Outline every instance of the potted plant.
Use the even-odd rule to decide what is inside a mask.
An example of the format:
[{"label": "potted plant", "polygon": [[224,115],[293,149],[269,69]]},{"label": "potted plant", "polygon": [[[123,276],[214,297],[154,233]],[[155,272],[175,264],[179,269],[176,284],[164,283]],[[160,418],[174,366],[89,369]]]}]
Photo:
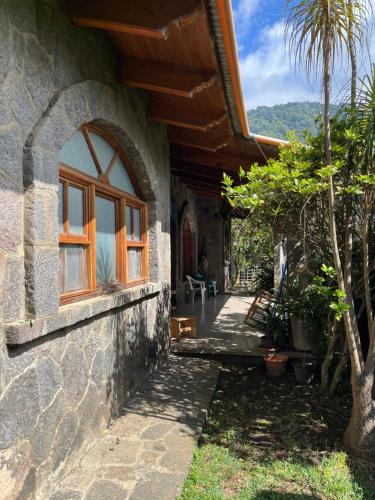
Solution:
[{"label": "potted plant", "polygon": [[275,353],[270,353],[265,356],[264,355],[264,359],[267,370],[268,375],[276,377],[282,376],[286,371],[286,365],[288,361],[288,356],[283,354],[274,352]]},{"label": "potted plant", "polygon": [[252,318],[252,327],[258,330],[264,334],[260,348],[264,350],[274,352],[276,349],[281,347],[285,344],[287,336],[287,326],[283,316],[275,305],[271,304],[262,311],[262,314]]},{"label": "potted plant", "polygon": [[289,317],[291,322],[292,335],[294,348],[301,351],[310,351],[317,352],[321,341],[319,333],[324,330],[323,323],[327,318],[329,310],[329,302],[327,294],[330,294],[330,289],[321,283],[322,278],[316,276],[307,284],[302,284],[297,277],[287,286],[287,295],[283,301],[282,308]]}]

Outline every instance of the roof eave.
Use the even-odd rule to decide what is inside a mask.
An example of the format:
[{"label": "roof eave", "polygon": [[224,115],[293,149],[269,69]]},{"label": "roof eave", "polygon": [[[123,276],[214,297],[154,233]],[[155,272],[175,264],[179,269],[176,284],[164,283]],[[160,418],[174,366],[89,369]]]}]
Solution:
[{"label": "roof eave", "polygon": [[229,104],[235,134],[241,135],[246,138],[252,138],[261,143],[271,146],[278,147],[289,142],[279,139],[251,133],[248,122],[244,101],[239,66],[238,55],[233,15],[231,0],[208,0],[213,26],[215,33],[217,48],[221,66],[227,100]]}]

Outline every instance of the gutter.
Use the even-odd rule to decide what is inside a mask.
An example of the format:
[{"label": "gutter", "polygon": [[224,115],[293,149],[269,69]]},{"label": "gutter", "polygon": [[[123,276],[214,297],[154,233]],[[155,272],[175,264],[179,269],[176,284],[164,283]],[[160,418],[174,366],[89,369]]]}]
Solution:
[{"label": "gutter", "polygon": [[219,52],[224,75],[225,88],[229,103],[231,104],[231,112],[234,123],[235,133],[240,134],[246,138],[252,139],[261,144],[277,147],[283,144],[289,144],[286,141],[251,133],[249,127],[247,116],[244,103],[239,67],[237,47],[231,0],[209,0]]},{"label": "gutter", "polygon": [[243,137],[250,137],[250,132],[247,117],[245,109],[241,82],[239,69],[237,48],[231,0],[216,0],[217,8],[223,39],[226,54],[226,58],[231,79],[234,102],[235,102],[242,133]]},{"label": "gutter", "polygon": [[278,147],[282,145],[288,145],[289,143],[288,141],[270,137],[251,133],[250,136],[253,139],[257,142],[263,144],[271,146]]}]

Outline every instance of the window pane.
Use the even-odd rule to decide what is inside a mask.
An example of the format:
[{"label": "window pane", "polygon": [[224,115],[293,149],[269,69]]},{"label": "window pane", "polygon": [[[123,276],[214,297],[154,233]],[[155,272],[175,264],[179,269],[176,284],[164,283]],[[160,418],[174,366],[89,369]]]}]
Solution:
[{"label": "window pane", "polygon": [[134,240],[137,241],[141,241],[141,233],[140,214],[140,210],[136,208],[133,208],[134,228]]},{"label": "window pane", "polygon": [[93,177],[98,178],[98,173],[95,164],[82,131],[78,131],[71,137],[60,151],[58,157],[59,161],[67,165]]},{"label": "window pane", "polygon": [[60,287],[61,293],[83,290],[87,289],[86,250],[84,246],[76,245],[60,245]]},{"label": "window pane", "polygon": [[120,158],[118,158],[113,166],[109,175],[110,184],[115,187],[131,194],[136,195],[135,190],[126,168],[124,164]]},{"label": "window pane", "polygon": [[116,273],[116,232],[115,209],[115,204],[113,201],[97,196],[96,199],[96,274],[97,284],[111,283],[116,282],[117,278]]},{"label": "window pane", "polygon": [[127,253],[127,264],[128,280],[132,280],[137,278],[142,277],[142,248],[128,248]]},{"label": "window pane", "polygon": [[130,206],[126,206],[126,224],[127,240],[131,240],[132,233],[131,232],[131,215],[132,209]]},{"label": "window pane", "polygon": [[69,233],[71,234],[84,235],[84,212],[83,208],[84,204],[84,191],[81,189],[72,186],[68,186],[68,198],[69,206],[68,210],[69,218]]},{"label": "window pane", "polygon": [[63,183],[59,182],[58,202],[58,218],[59,232],[62,233],[64,232],[64,187]]},{"label": "window pane", "polygon": [[104,139],[99,135],[93,132],[89,132],[89,136],[93,144],[98,161],[103,172],[107,172],[106,171],[115,153],[114,148]]}]

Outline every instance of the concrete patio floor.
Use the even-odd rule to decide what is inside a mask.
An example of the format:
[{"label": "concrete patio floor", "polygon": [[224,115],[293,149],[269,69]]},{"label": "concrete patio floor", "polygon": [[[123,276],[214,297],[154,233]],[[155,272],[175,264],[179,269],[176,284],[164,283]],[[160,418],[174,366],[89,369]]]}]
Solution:
[{"label": "concrete patio floor", "polygon": [[202,304],[199,296],[193,304],[183,304],[177,307],[177,317],[192,316],[196,317],[197,329],[197,339],[186,337],[177,342],[172,340],[171,351],[177,354],[195,354],[218,355],[247,356],[263,356],[265,352],[258,349],[263,335],[243,323],[254,297],[229,295],[219,295]]}]

